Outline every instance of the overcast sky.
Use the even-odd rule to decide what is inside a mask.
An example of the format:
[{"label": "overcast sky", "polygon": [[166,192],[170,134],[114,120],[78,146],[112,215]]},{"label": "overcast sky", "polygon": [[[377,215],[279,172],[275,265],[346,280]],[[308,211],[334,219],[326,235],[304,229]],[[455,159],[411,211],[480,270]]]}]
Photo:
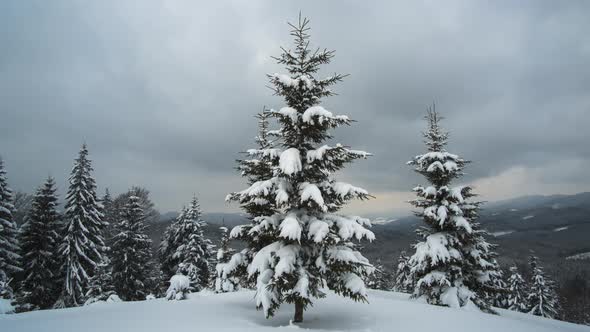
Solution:
[{"label": "overcast sky", "polygon": [[244,188],[244,182],[233,169],[238,152],[250,147],[257,128],[253,115],[265,105],[277,109],[285,105],[266,88],[266,74],[282,71],[270,57],[291,45],[287,21],[295,21],[300,10],[312,20],[312,45],[336,50],[336,57],[322,74],[337,72],[351,75],[335,88],[339,95],[325,100],[323,106],[337,114],[347,114],[358,122],[334,133],[338,142],[375,153],[369,160],[356,162],[338,178],[363,186],[378,197],[370,202],[352,205],[348,211],[365,214],[394,214],[408,207],[409,189],[423,181],[404,163],[424,150],[420,136],[425,108],[434,101],[452,138],[448,150],[473,161],[464,180],[474,184],[484,199],[493,200],[529,194],[573,193],[590,190],[588,167],[590,160],[590,1],[448,1],[442,2],[346,1],[53,1],[0,1],[0,154],[4,159],[12,188],[32,192],[49,173],[55,177],[63,195],[69,170],[82,142],[88,143],[100,194],[108,187],[116,194],[135,184],[148,187],[159,210],[175,210],[197,193],[206,211],[237,211],[237,206],[224,203],[226,193]]}]

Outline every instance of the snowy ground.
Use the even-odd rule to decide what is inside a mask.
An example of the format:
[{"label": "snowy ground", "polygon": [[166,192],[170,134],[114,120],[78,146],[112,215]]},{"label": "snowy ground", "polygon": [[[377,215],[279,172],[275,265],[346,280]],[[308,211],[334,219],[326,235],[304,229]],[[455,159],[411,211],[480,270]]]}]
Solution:
[{"label": "snowy ground", "polygon": [[[274,318],[267,320],[253,306],[253,291],[219,294],[207,293],[193,294],[188,301],[168,301],[161,299],[140,302],[100,303],[86,307],[33,312],[0,316],[0,331],[13,332],[80,332],[103,331],[113,332],[200,331],[280,331],[298,328],[289,324],[293,309],[291,305],[284,305]],[[370,291],[370,304],[357,303],[331,294],[324,300],[320,300],[305,313],[305,321],[299,328],[317,331],[389,331],[410,332],[414,331],[491,332],[503,331],[558,332],[590,331],[590,327],[546,319],[518,313],[502,311],[500,316],[432,306],[407,300],[407,295],[388,292]]]}]

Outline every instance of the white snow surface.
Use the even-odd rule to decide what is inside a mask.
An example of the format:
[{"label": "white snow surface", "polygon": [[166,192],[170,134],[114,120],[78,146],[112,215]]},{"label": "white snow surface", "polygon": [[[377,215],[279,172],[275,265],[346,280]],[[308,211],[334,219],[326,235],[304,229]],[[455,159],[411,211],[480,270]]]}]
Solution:
[{"label": "white snow surface", "polygon": [[503,231],[499,231],[491,233],[494,237],[498,237],[510,234],[516,232],[513,230],[507,230]]},{"label": "white snow surface", "polygon": [[283,304],[274,317],[267,320],[262,313],[254,308],[254,291],[244,291],[216,294],[206,290],[189,296],[186,301],[168,301],[161,299],[149,301],[101,303],[92,306],[55,310],[34,311],[20,314],[0,315],[0,331],[23,332],[120,332],[219,331],[241,331],[245,332],[288,331],[297,328],[310,331],[393,331],[416,332],[495,332],[500,331],[523,332],[589,332],[589,327],[499,309],[499,316],[461,309],[454,309],[429,305],[408,299],[408,294],[368,290],[369,304],[357,303],[329,292],[327,298],[318,300],[304,313],[304,322],[297,327],[289,323],[293,313],[293,305]]},{"label": "white snow surface", "polygon": [[2,314],[6,314],[14,312],[14,308],[11,303],[11,300],[7,299],[0,298],[0,315]]},{"label": "white snow surface", "polygon": [[291,175],[298,172],[302,170],[302,165],[300,157],[300,151],[295,148],[289,148],[281,153],[279,161],[279,166],[281,170],[284,174]]},{"label": "white snow surface", "polygon": [[581,253],[566,257],[567,260],[581,260],[590,259],[590,252],[583,252],[585,253]]}]

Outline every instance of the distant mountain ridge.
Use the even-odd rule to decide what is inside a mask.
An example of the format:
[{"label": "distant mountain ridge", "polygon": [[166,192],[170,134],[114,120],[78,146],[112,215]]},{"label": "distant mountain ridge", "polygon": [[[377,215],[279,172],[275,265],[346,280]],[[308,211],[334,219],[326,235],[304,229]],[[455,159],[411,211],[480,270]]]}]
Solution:
[{"label": "distant mountain ridge", "polygon": [[[483,204],[480,221],[490,233],[489,241],[498,245],[501,263],[508,264],[525,261],[531,249],[549,264],[554,264],[574,255],[590,251],[590,191],[572,195],[527,196]],[[363,250],[370,259],[379,258],[385,263],[390,264],[398,257],[400,250],[411,250],[411,244],[416,241],[415,229],[423,225],[421,220],[413,215],[395,219],[384,217],[376,218],[372,230],[376,235],[376,240],[369,244],[363,243]],[[218,229],[222,224],[230,228],[248,221],[244,214],[232,213],[204,213],[203,218],[208,223],[205,232],[216,244],[220,234]],[[176,214],[171,212],[163,214],[168,219],[156,224],[150,225],[149,232],[156,246],[159,242],[162,234]]]}]

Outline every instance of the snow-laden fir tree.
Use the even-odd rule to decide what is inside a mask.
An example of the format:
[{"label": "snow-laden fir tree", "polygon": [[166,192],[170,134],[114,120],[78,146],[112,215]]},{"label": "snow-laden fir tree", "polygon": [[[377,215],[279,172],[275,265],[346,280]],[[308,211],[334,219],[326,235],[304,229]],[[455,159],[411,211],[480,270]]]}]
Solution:
[{"label": "snow-laden fir tree", "polygon": [[49,176],[44,184],[38,188],[34,197],[31,208],[20,231],[20,237],[21,255],[23,259],[23,279],[20,285],[18,300],[20,310],[50,309],[59,295],[60,286],[58,273],[59,265],[57,245],[59,240],[57,231],[60,226],[60,216],[57,211],[58,201],[54,179]]},{"label": "snow-laden fir tree", "polygon": [[409,293],[413,292],[413,285],[411,273],[411,267],[409,263],[410,258],[406,253],[406,251],[402,251],[398,259],[397,264],[393,289],[393,291],[400,292]]},{"label": "snow-laden fir tree", "polygon": [[84,305],[91,304],[98,301],[105,301],[115,294],[115,290],[112,276],[111,261],[106,255],[100,263],[95,267],[94,273],[89,282],[86,298]]},{"label": "snow-laden fir tree", "polygon": [[160,264],[160,268],[162,272],[163,278],[167,284],[171,277],[175,275],[178,267],[178,259],[174,255],[177,248],[181,245],[176,241],[181,239],[177,238],[178,226],[184,219],[188,209],[184,206],[174,221],[167,227],[165,231],[158,249],[158,257]]},{"label": "snow-laden fir tree", "polygon": [[[256,251],[247,268],[249,277],[257,277],[256,306],[264,311],[265,316],[271,317],[283,302],[296,304],[294,322],[302,322],[304,309],[311,304],[314,298],[325,297],[324,287],[358,301],[366,301],[367,295],[363,280],[374,268],[355,248],[354,240],[374,239],[373,233],[365,228],[371,224],[366,218],[341,216],[335,213],[350,199],[367,199],[369,195],[366,190],[341,182],[336,182],[332,176],[349,162],[370,155],[366,152],[352,150],[339,144],[330,147],[324,143],[332,137],[331,130],[343,125],[348,125],[352,122],[347,116],[334,114],[320,105],[323,98],[333,95],[332,86],[344,77],[338,73],[323,79],[317,76],[321,66],[330,62],[334,55],[334,51],[309,49],[309,20],[300,18],[298,25],[291,25],[295,44],[293,50],[284,49],[277,62],[286,67],[287,73],[268,75],[276,95],[283,97],[286,105],[279,110],[270,112],[278,121],[281,140],[280,145],[250,152],[258,158],[268,157],[272,172],[272,178],[264,178],[251,184],[247,189],[229,195],[227,199],[242,202],[250,202],[275,212],[271,215],[258,215],[250,225],[237,227],[232,230],[232,236],[245,239],[249,246],[260,247],[257,243],[262,242],[264,246]],[[232,260],[240,261],[239,256],[233,255]]]},{"label": "snow-laden fir tree", "polygon": [[417,186],[413,190],[418,197],[410,203],[420,210],[415,213],[428,225],[418,231],[421,241],[415,245],[416,251],[409,261],[411,266],[415,284],[413,296],[424,299],[431,304],[453,307],[463,307],[472,302],[483,311],[492,312],[488,298],[495,290],[494,278],[499,277],[499,269],[492,246],[485,239],[486,232],[481,229],[477,221],[480,203],[472,200],[474,195],[470,186],[451,186],[451,181],[463,176],[463,169],[468,162],[462,158],[445,150],[448,136],[439,126],[440,116],[433,107],[428,109],[426,119],[429,127],[423,134],[428,152],[417,156],[408,163],[429,182],[428,186]]},{"label": "snow-laden fir tree", "polygon": [[13,206],[12,199],[12,191],[7,182],[6,172],[4,168],[4,164],[2,158],[0,158],[0,298],[10,298],[14,297],[13,288],[11,284],[15,275],[21,271],[18,238],[18,231],[17,226],[12,217]]},{"label": "snow-laden fir tree", "polygon": [[528,312],[527,297],[527,286],[525,281],[518,271],[518,269],[515,265],[509,268],[511,274],[508,280],[508,290],[509,290],[507,302],[508,308],[510,310],[522,312]]},{"label": "snow-laden fir tree", "polygon": [[229,245],[230,240],[227,227],[220,227],[221,233],[221,241],[216,255],[217,261],[216,269],[215,290],[217,292],[232,292],[239,289],[239,280],[236,276],[228,275],[226,268],[230,259],[235,252]]},{"label": "snow-laden fir tree", "polygon": [[146,282],[149,272],[149,263],[151,256],[151,239],[147,236],[145,231],[146,227],[144,223],[145,219],[144,210],[139,198],[136,196],[128,196],[128,201],[122,210],[117,225],[117,234],[114,239],[111,256],[112,274],[113,283],[115,291],[120,298],[125,301],[131,301],[144,300],[147,295],[151,292]]},{"label": "snow-laden fir tree", "polygon": [[55,306],[77,306],[82,304],[87,290],[88,282],[106,249],[103,233],[104,224],[101,211],[102,207],[97,199],[95,181],[91,174],[93,170],[86,145],[84,143],[75,162],[69,180],[69,187],[67,192],[63,227],[60,233],[61,241],[59,249],[60,257],[63,261],[60,272],[63,281],[60,299]]},{"label": "snow-laden fir tree", "polygon": [[198,291],[208,286],[210,270],[209,265],[209,259],[212,257],[211,250],[213,246],[210,240],[205,238],[203,231],[205,223],[202,219],[202,214],[197,197],[195,196],[183,214],[183,218],[179,220],[175,231],[173,243],[178,244],[172,256],[178,263],[177,272],[187,276],[191,282],[191,286],[194,290]]},{"label": "snow-laden fir tree", "polygon": [[528,309],[529,314],[550,318],[557,318],[559,305],[558,298],[555,289],[554,282],[545,275],[543,268],[539,265],[537,256],[531,255],[529,259],[532,275],[529,291],[527,295]]}]

